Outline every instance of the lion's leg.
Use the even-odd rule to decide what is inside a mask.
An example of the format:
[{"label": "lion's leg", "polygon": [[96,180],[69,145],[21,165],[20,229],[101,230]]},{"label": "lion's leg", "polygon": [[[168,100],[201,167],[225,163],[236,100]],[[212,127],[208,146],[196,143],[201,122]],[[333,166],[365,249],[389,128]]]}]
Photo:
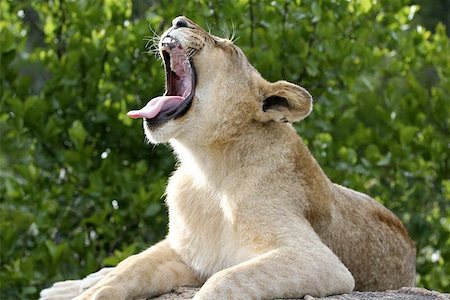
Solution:
[{"label": "lion's leg", "polygon": [[79,300],[84,299],[94,300],[105,299],[132,299],[138,297],[145,297],[157,295],[168,292],[174,288],[180,286],[199,286],[202,282],[191,269],[182,262],[178,254],[170,247],[168,242],[165,240],[139,254],[131,256],[123,261],[95,285],[87,290],[75,299]]},{"label": "lion's leg", "polygon": [[98,271],[87,276],[86,278],[78,280],[69,280],[57,282],[50,287],[41,291],[39,300],[67,300],[72,299],[94,285],[115,268],[109,267],[111,268],[104,268]]},{"label": "lion's leg", "polygon": [[204,285],[193,299],[199,300],[214,299],[263,299],[286,298],[296,298],[308,295],[320,297],[326,295],[346,293],[351,292],[354,287],[354,280],[351,274],[326,245],[319,246],[306,243],[306,247],[279,248],[266,253],[260,256],[235,266],[221,271],[212,276]]}]

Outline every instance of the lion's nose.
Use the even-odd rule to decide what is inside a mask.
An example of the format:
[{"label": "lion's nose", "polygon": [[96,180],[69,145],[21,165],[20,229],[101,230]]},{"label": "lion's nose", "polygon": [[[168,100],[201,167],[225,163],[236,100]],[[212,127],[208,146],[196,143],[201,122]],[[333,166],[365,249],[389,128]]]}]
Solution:
[{"label": "lion's nose", "polygon": [[184,16],[180,16],[176,18],[172,21],[172,24],[175,29],[177,28],[188,27],[188,23],[187,18],[183,17]]}]

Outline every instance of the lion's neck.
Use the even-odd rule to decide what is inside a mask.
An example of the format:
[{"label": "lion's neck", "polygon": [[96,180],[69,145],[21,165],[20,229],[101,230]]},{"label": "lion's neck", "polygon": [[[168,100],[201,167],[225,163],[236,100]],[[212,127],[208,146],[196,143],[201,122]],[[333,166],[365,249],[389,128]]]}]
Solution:
[{"label": "lion's neck", "polygon": [[196,180],[206,183],[210,185],[227,177],[236,167],[238,154],[234,154],[229,150],[229,146],[227,145],[222,148],[217,148],[191,143],[186,141],[173,140],[169,141],[180,163],[180,166],[189,171]]},{"label": "lion's neck", "polygon": [[[289,165],[296,169],[296,174],[308,181],[313,173],[314,182],[310,182],[311,186],[323,186],[328,185],[329,181],[314,158],[290,125],[277,123],[273,123],[253,128],[239,138],[223,145],[202,145],[196,142],[180,140],[171,140],[171,144],[182,166],[191,172],[195,178],[219,187],[231,176],[238,181],[240,176],[264,176],[266,172],[272,172],[282,166]],[[244,174],[242,170],[255,170],[254,174]]]}]

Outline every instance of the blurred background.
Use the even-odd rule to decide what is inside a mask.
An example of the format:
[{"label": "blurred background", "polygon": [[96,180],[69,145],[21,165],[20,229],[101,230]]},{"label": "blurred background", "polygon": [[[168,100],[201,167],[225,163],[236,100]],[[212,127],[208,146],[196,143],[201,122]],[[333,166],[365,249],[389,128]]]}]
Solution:
[{"label": "blurred background", "polygon": [[167,218],[162,196],[167,178],[174,167],[174,160],[167,146],[150,146],[145,143],[141,122],[132,120],[125,115],[128,110],[141,107],[151,98],[164,92],[163,65],[151,51],[155,37],[169,27],[173,18],[182,13],[220,37],[235,35],[236,41],[263,76],[270,80],[285,79],[305,86],[315,98],[315,109],[308,118],[297,125],[297,129],[325,171],[333,181],[371,195],[398,215],[406,225],[417,246],[417,282],[419,286],[440,291],[450,291],[450,177],[449,152],[450,90],[449,1],[327,0],[268,1],[248,0],[231,1],[95,0],[10,1],[2,0],[0,4],[1,93],[0,112],[1,145],[0,160],[0,224],[1,260],[0,281],[1,299],[34,299],[41,289],[58,280],[79,278],[104,266],[110,266],[160,240],[166,232]]}]

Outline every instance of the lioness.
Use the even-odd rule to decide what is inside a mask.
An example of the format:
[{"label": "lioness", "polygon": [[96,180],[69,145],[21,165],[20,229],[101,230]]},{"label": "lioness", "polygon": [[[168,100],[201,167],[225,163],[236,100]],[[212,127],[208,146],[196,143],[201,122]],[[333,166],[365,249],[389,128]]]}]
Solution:
[{"label": "lioness", "polygon": [[368,196],[333,183],[328,179],[296,133],[291,123],[302,120],[312,111],[312,98],[304,88],[284,81],[268,82],[252,67],[241,50],[230,41],[213,36],[185,17],[177,17],[162,36],[159,46],[166,70],[166,94],[152,100],[142,109],[129,112],[129,116],[144,119],[144,132],[152,143],[170,143],[180,162],[167,187],[166,201],[169,211],[169,233],[164,240],[141,253],[127,258],[114,268],[104,269],[82,280],[58,283],[41,293],[41,299],[102,299],[129,299],[163,294],[179,286],[202,286],[194,299],[267,299],[284,297],[323,296],[349,292],[353,290],[370,291],[393,289],[415,285],[415,248],[404,227],[395,215]]}]

